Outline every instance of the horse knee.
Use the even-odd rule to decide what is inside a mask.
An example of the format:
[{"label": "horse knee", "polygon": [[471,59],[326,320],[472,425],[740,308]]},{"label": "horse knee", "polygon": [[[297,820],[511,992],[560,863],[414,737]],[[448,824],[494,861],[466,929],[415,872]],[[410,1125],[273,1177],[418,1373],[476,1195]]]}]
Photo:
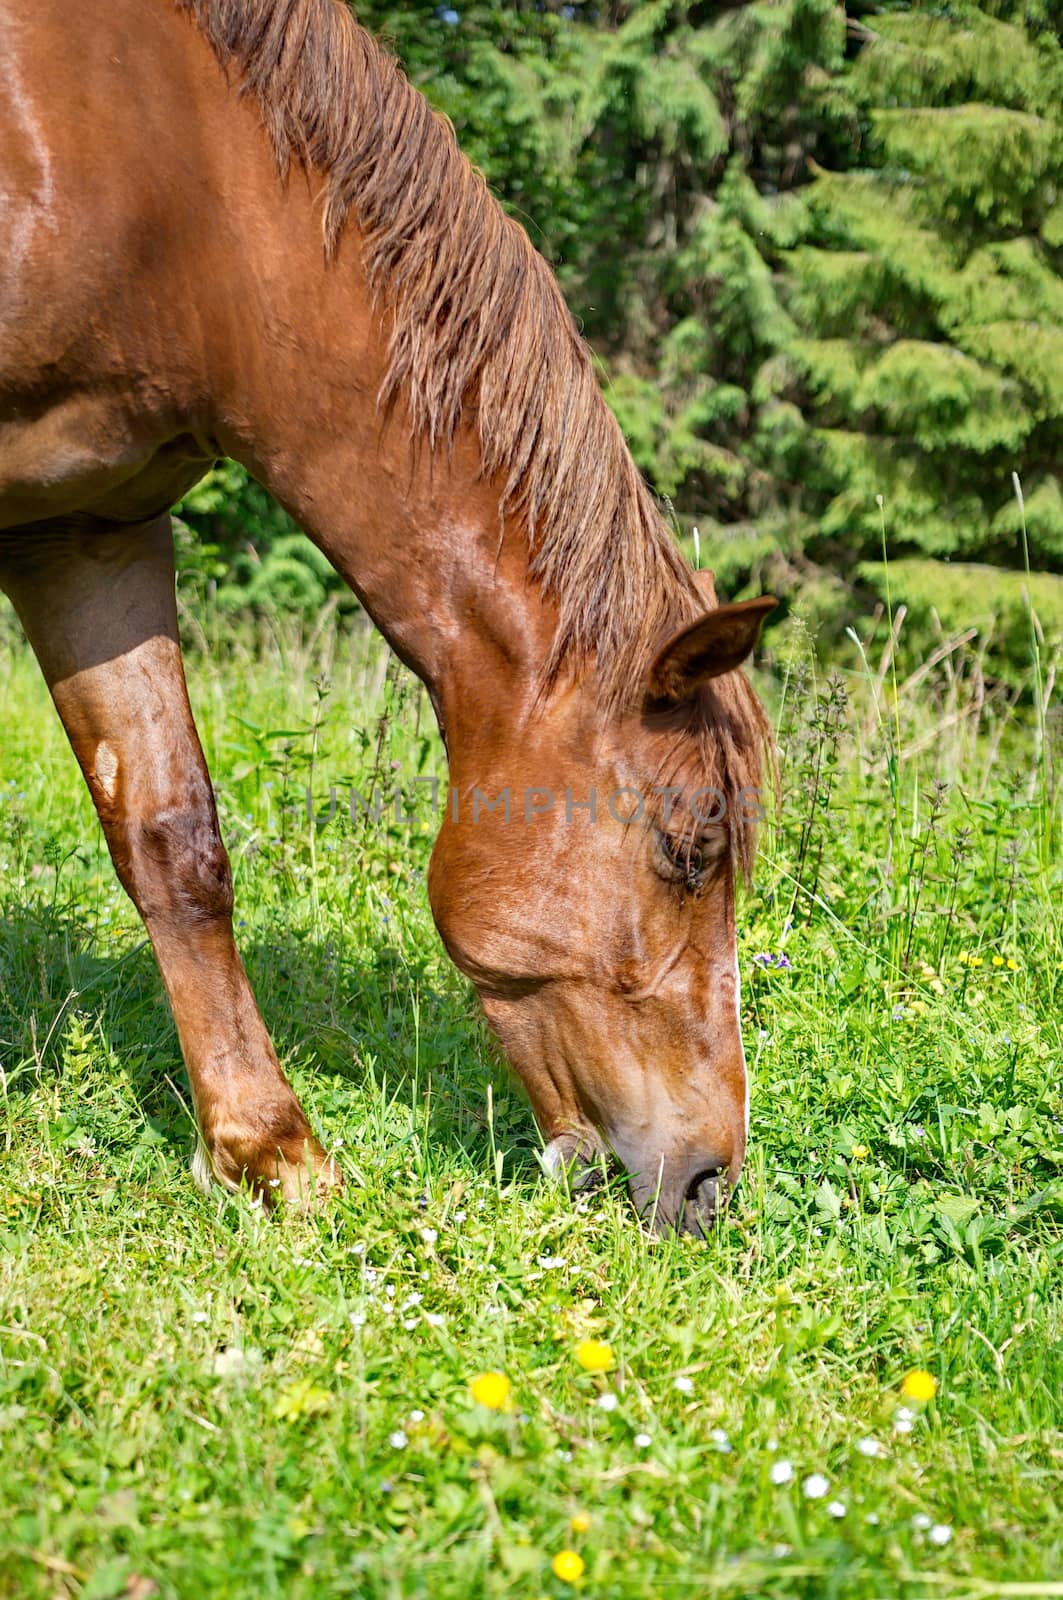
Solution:
[{"label": "horse knee", "polygon": [[209,923],[230,917],[233,909],[232,880],[228,857],[221,837],[213,799],[161,808],[126,822],[124,860],[118,865],[122,880],[145,919],[162,917],[183,923]]}]

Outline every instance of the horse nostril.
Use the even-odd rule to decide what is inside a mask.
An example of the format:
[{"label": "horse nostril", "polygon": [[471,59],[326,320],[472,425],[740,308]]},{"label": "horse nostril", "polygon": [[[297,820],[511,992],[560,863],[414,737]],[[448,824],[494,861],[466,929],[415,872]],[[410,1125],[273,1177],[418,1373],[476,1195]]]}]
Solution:
[{"label": "horse nostril", "polygon": [[727,1169],[723,1165],[700,1169],[687,1186],[680,1221],[681,1230],[698,1236],[704,1236],[708,1227],[713,1223],[718,1213],[725,1191]]}]

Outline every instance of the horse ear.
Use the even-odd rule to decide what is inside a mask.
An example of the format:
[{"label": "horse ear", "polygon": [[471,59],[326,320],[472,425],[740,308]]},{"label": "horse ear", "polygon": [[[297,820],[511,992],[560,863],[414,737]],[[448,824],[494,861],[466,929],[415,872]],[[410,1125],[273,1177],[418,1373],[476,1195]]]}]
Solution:
[{"label": "horse ear", "polygon": [[748,601],[720,606],[674,636],[659,653],[650,671],[646,691],[649,701],[677,705],[690,700],[703,683],[737,668],[751,653],[757,641],[763,620],[778,604],[772,596],[762,596]]}]

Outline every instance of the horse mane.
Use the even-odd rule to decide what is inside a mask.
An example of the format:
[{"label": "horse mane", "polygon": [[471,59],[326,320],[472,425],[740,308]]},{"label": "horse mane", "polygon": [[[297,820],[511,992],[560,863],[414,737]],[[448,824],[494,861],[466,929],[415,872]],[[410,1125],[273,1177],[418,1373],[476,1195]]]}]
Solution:
[{"label": "horse mane", "polygon": [[[255,96],[283,176],[295,160],[324,178],[323,230],[326,253],[336,254],[349,215],[356,219],[368,286],[390,312],[389,360],[380,398],[385,407],[402,395],[415,430],[434,448],[447,448],[463,421],[478,428],[483,476],[502,482],[502,509],[526,526],[532,575],[557,604],[559,621],[545,679],[552,681],[567,661],[594,658],[601,700],[613,708],[628,700],[664,636],[705,612],[693,575],[664,522],[596,382],[591,360],[549,267],[491,194],[484,178],[459,150],[452,126],[409,84],[399,64],[358,24],[344,0],[173,0],[192,16],[220,61]],[[700,718],[707,780],[728,792],[759,786],[766,718],[743,673],[734,672],[708,686]]]}]

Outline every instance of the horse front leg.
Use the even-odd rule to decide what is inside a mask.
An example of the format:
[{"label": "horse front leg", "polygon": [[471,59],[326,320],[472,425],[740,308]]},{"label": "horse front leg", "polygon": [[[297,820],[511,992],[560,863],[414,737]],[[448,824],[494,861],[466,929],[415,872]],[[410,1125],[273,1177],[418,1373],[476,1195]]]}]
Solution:
[{"label": "horse front leg", "polygon": [[102,529],[26,529],[0,546],[0,574],[39,661],[99,814],[118,875],[145,923],[170,1001],[193,1093],[201,1143],[192,1169],[202,1183],[212,1174],[230,1189],[246,1181],[264,1196],[305,1203],[340,1178],[315,1136],[278,1063],[234,942],[232,880],[208,773],[188,701],[177,629],[170,523],[166,516],[144,526]]}]

